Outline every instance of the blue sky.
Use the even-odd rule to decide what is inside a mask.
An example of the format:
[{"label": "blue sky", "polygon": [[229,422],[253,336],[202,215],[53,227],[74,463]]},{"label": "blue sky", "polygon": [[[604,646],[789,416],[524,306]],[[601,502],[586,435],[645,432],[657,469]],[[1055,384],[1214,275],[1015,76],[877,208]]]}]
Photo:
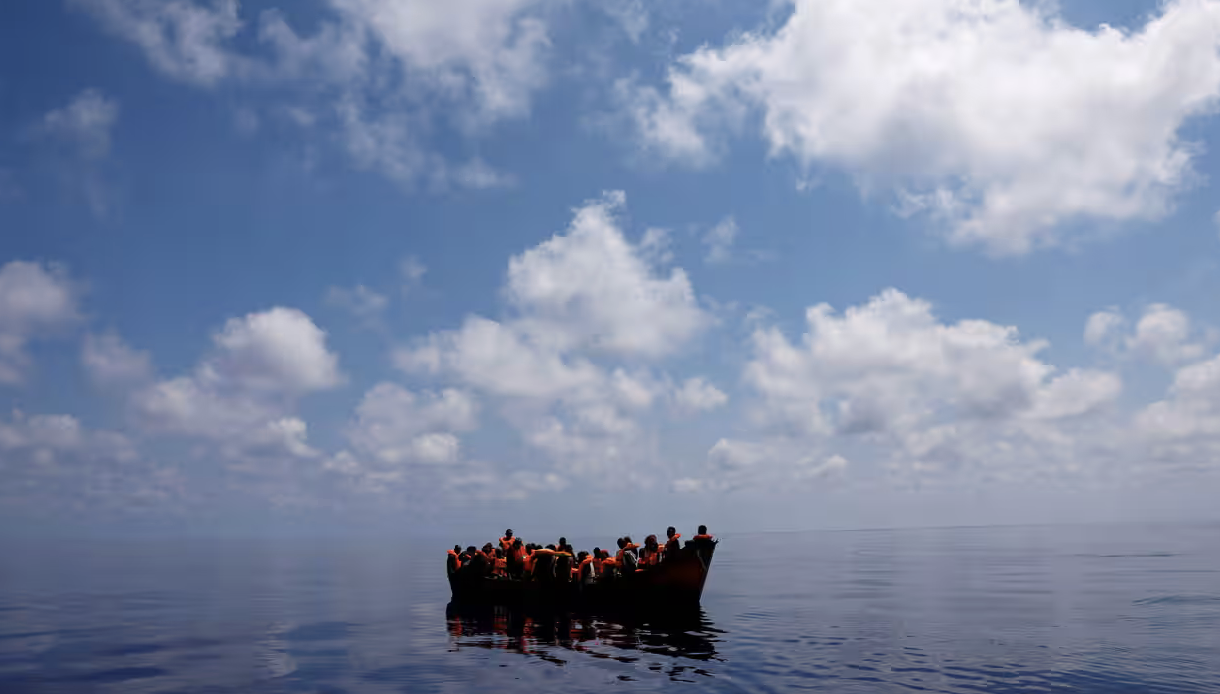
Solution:
[{"label": "blue sky", "polygon": [[60,0],[12,4],[0,34],[0,400],[0,514],[7,532],[441,532],[570,527],[572,535],[701,522],[728,530],[1214,516],[1220,436],[1220,318],[1214,304],[1220,253],[1215,196],[1220,2],[877,0],[748,3],[725,0],[537,0],[237,2],[233,0]]}]

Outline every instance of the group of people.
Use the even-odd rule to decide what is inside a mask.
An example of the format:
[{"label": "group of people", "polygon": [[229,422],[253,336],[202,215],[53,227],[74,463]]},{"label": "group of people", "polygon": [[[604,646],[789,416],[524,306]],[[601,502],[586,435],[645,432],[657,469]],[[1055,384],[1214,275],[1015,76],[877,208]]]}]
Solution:
[{"label": "group of people", "polygon": [[[562,536],[557,543],[544,546],[532,543],[524,543],[508,529],[495,547],[490,541],[480,549],[470,545],[464,552],[458,544],[447,552],[447,570],[450,576],[481,576],[507,580],[530,580],[591,583],[613,579],[626,573],[643,570],[661,564],[667,557],[674,557],[680,548],[680,535],[671,525],[667,530],[665,543],[660,545],[656,535],[649,535],[642,546],[636,545],[629,535],[616,540],[617,552],[612,556],[610,551],[595,547],[591,552],[575,550]],[[699,525],[697,534],[686,542],[687,546],[713,541],[705,525]]]}]

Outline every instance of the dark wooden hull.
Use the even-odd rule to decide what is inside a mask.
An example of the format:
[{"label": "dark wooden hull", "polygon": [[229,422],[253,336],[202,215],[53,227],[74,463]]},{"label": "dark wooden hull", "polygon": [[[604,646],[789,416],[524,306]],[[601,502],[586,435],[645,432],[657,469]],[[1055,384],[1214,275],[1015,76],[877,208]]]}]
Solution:
[{"label": "dark wooden hull", "polygon": [[660,564],[603,582],[583,583],[572,581],[514,580],[475,576],[463,576],[460,571],[449,576],[452,598],[456,604],[526,605],[545,604],[578,606],[583,605],[698,605],[716,548],[715,540],[683,548]]}]

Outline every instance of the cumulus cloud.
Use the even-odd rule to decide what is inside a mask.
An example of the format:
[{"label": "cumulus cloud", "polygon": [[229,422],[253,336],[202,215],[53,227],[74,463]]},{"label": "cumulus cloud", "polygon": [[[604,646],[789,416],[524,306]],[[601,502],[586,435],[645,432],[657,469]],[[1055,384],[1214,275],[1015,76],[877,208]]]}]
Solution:
[{"label": "cumulus cloud", "polygon": [[789,154],[805,166],[826,165],[844,169],[868,191],[892,189],[903,213],[927,212],[947,223],[950,240],[1000,254],[1017,254],[1066,241],[1076,220],[1122,221],[1160,218],[1170,209],[1174,194],[1190,183],[1193,147],[1178,136],[1186,119],[1211,111],[1220,92],[1220,4],[1211,0],[1170,1],[1138,31],[1125,32],[1104,25],[1092,32],[1069,26],[1046,3],[958,0],[865,0],[794,0],[791,14],[775,30],[739,34],[722,47],[703,47],[677,59],[670,69],[664,91],[621,82],[620,95],[646,146],[699,166],[716,157],[719,133],[739,128],[750,108],[761,112],[764,136],[774,154]]},{"label": "cumulus cloud", "polygon": [[139,387],[130,394],[129,406],[135,425],[150,433],[195,438],[214,445],[226,459],[241,462],[266,460],[277,455],[293,458],[316,458],[316,454],[306,443],[306,425],[292,413],[299,399],[310,393],[332,389],[345,382],[336,357],[328,348],[325,334],[307,315],[295,309],[280,307],[228,320],[212,337],[213,350],[191,373]]},{"label": "cumulus cloud", "polygon": [[24,381],[31,367],[26,347],[30,339],[55,333],[78,320],[76,289],[61,268],[23,261],[11,261],[0,268],[0,384],[16,384]]},{"label": "cumulus cloud", "polygon": [[[618,226],[614,215],[625,202],[622,193],[611,193],[578,209],[570,228],[511,259],[504,293],[509,315],[499,321],[471,315],[459,329],[434,333],[396,351],[394,363],[409,373],[428,373],[451,378],[507,403],[503,415],[529,443],[546,452],[570,472],[606,471],[613,464],[628,462],[639,453],[640,417],[668,387],[642,365],[675,355],[712,323],[698,305],[686,274],[680,269],[665,271],[646,242],[632,243]],[[686,405],[713,406],[723,394],[703,382],[695,382],[687,391]],[[608,368],[603,361],[626,360],[633,365]]]},{"label": "cumulus cloud", "polygon": [[1084,337],[1087,344],[1105,349],[1115,354],[1136,358],[1171,367],[1198,360],[1204,356],[1208,339],[1185,312],[1165,304],[1150,304],[1128,334],[1128,320],[1114,308],[1091,314],[1086,324]]},{"label": "cumulus cloud", "polygon": [[369,457],[384,465],[397,465],[409,463],[434,464],[453,462],[458,459],[460,443],[455,433],[474,429],[477,425],[478,403],[471,394],[457,389],[446,389],[438,393],[414,393],[393,383],[381,383],[366,393],[347,432],[347,438],[358,454]]},{"label": "cumulus cloud", "polygon": [[518,324],[540,344],[559,351],[583,349],[615,355],[654,358],[672,354],[708,325],[708,317],[698,308],[689,279],[683,270],[675,268],[666,275],[654,269],[618,228],[612,215],[626,202],[622,192],[611,192],[603,199],[579,208],[569,230],[510,260],[506,293],[511,305],[521,313]]},{"label": "cumulus cloud", "polygon": [[1016,329],[976,319],[944,324],[934,315],[931,305],[892,289],[838,315],[826,304],[807,309],[808,331],[796,345],[774,328],[761,327],[753,334],[754,355],[745,368],[744,379],[755,395],[750,414],[759,436],[754,440],[723,439],[708,452],[708,466],[718,475],[731,477],[764,464],[769,478],[821,477],[846,465],[838,462],[824,469],[831,448],[847,441],[872,448],[882,460],[906,470],[929,470],[988,464],[1019,467],[1065,460],[1066,452],[1052,453],[1055,446],[1068,449],[1069,432],[1094,425],[1118,398],[1123,383],[1115,373],[1085,369],[1058,371],[1037,357],[1047,344],[1038,340],[1022,341]]},{"label": "cumulus cloud", "polygon": [[1193,332],[1189,317],[1182,311],[1163,304],[1154,304],[1146,309],[1144,314],[1135,326],[1135,332],[1128,340],[1128,348],[1138,355],[1166,365],[1174,365],[1196,360],[1203,356],[1204,348],[1202,344],[1191,342]]}]

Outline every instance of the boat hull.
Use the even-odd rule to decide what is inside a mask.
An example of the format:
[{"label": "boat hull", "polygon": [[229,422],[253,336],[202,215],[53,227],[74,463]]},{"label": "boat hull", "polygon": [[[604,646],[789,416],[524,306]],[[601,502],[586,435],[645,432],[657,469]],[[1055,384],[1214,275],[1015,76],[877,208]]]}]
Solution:
[{"label": "boat hull", "polygon": [[464,575],[459,571],[448,576],[454,603],[518,605],[545,604],[572,605],[617,605],[634,604],[697,605],[700,600],[717,543],[710,541],[697,546],[684,547],[660,564],[603,582],[589,583],[553,580],[516,580]]}]

